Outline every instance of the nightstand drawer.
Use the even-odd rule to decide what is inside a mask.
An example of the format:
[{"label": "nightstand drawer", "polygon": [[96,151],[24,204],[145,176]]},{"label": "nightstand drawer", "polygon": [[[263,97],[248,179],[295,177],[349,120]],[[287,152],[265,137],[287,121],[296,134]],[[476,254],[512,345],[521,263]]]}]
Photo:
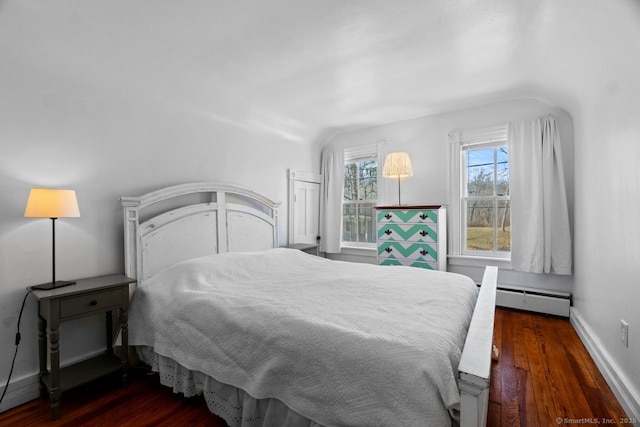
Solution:
[{"label": "nightstand drawer", "polygon": [[85,315],[94,311],[99,311],[115,307],[120,307],[122,304],[122,289],[111,289],[108,290],[79,295],[65,298],[60,301],[60,318],[62,319],[79,315]]}]

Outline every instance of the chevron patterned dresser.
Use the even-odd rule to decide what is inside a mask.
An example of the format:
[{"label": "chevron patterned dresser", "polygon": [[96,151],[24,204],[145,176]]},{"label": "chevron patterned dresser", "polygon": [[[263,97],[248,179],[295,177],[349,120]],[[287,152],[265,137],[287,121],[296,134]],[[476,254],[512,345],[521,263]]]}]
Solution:
[{"label": "chevron patterned dresser", "polygon": [[415,267],[446,271],[447,260],[446,255],[446,208],[441,206],[383,206],[376,207],[377,251],[377,262],[381,265],[406,265]]}]

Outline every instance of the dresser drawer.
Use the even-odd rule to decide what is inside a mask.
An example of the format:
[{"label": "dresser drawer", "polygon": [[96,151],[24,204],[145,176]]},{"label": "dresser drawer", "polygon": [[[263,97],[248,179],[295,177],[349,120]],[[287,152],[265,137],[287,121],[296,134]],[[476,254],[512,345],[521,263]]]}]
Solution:
[{"label": "dresser drawer", "polygon": [[432,270],[438,270],[438,266],[436,262],[431,262],[408,260],[401,260],[390,258],[385,259],[379,259],[379,265],[402,266],[406,266],[422,268]]},{"label": "dresser drawer", "polygon": [[[437,262],[438,258],[437,249],[427,244],[421,243],[387,241],[378,243],[378,259],[416,260],[416,261]],[[383,264],[380,260],[378,264]]]},{"label": "dresser drawer", "polygon": [[406,224],[384,223],[378,223],[377,228],[377,237],[378,241],[400,241],[413,242],[436,243],[438,242],[437,232],[431,225],[426,223],[422,224]]},{"label": "dresser drawer", "polygon": [[60,300],[60,319],[71,317],[78,315],[84,315],[91,312],[104,310],[113,307],[120,307],[122,304],[122,289],[111,289],[108,290],[82,294],[75,296],[71,296]]},{"label": "dresser drawer", "polygon": [[438,221],[438,211],[427,209],[417,209],[413,210],[377,210],[377,223],[425,223],[436,224]]}]

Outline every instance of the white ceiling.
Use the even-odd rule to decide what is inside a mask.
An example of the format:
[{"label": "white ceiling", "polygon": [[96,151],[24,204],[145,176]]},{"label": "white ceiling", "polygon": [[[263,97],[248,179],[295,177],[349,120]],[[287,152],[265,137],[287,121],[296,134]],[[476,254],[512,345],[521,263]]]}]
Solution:
[{"label": "white ceiling", "polygon": [[97,88],[114,96],[132,94],[205,114],[212,119],[275,134],[294,141],[312,142],[346,129],[400,120],[508,98],[536,97],[566,108],[577,108],[585,91],[616,90],[616,74],[637,67],[639,52],[640,5],[637,0],[372,0],[360,1],[338,0],[62,0],[0,0],[0,72],[8,67],[39,68],[54,76],[74,80],[76,85]]}]

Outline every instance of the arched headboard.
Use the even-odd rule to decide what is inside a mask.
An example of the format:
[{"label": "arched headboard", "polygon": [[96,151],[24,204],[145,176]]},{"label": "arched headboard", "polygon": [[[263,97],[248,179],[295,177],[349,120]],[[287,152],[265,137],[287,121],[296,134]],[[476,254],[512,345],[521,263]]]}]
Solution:
[{"label": "arched headboard", "polygon": [[166,187],[137,197],[121,197],[124,218],[125,274],[140,281],[150,277],[160,270],[175,263],[191,258],[225,252],[238,252],[260,250],[278,247],[277,214],[278,203],[246,188],[225,183],[199,182]]}]

